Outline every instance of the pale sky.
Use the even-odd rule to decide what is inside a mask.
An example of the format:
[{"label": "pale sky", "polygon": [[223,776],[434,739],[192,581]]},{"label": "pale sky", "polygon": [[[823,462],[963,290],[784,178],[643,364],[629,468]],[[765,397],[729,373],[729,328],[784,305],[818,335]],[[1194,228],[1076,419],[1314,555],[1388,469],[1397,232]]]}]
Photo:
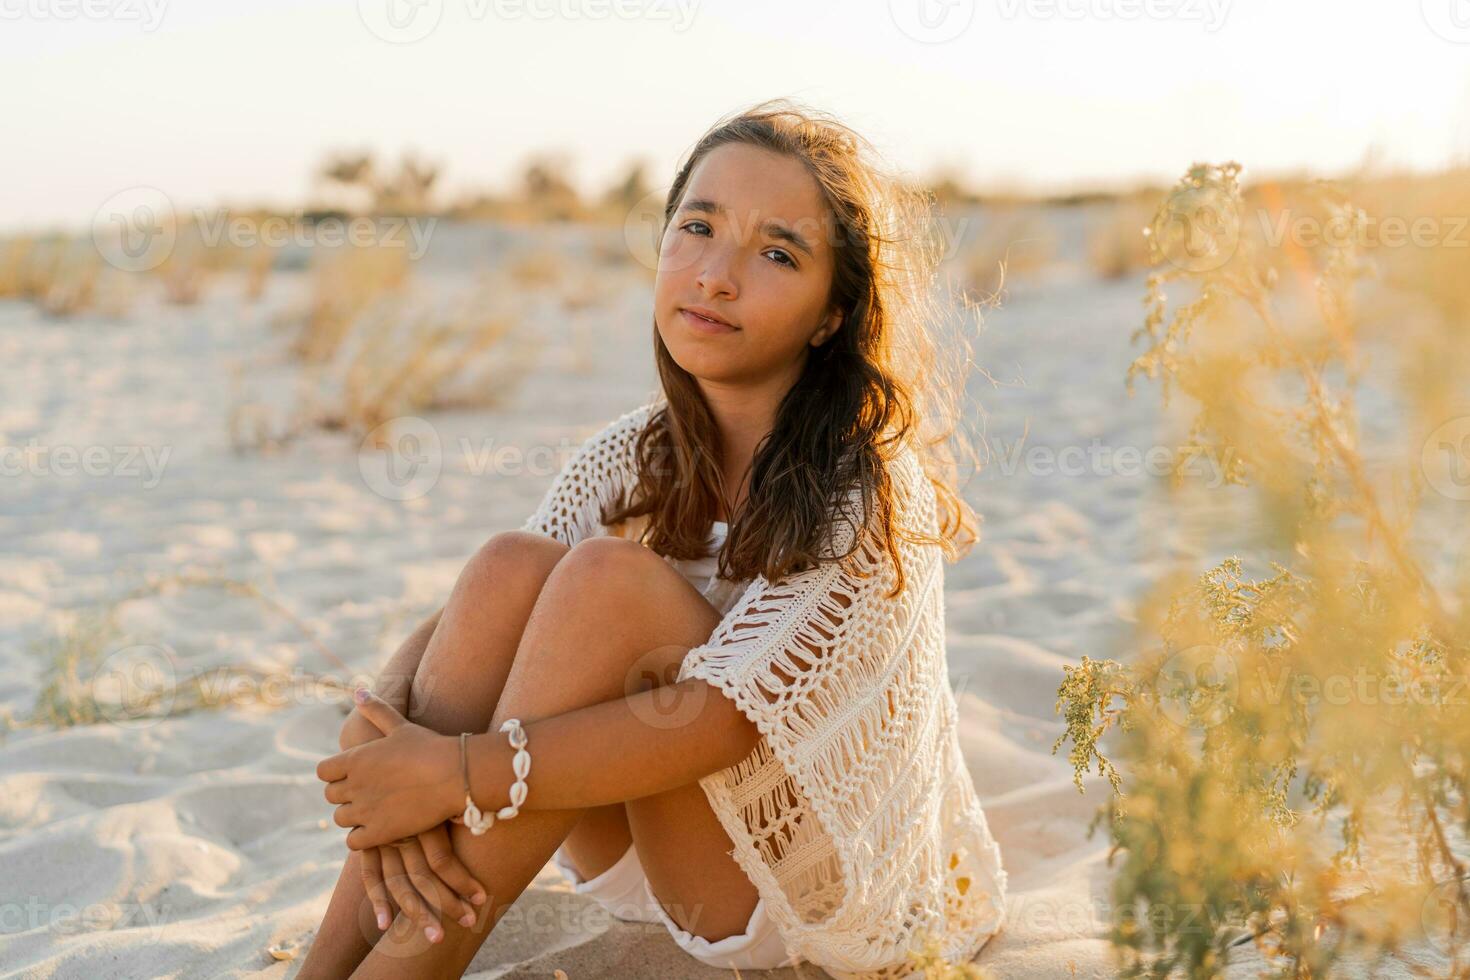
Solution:
[{"label": "pale sky", "polygon": [[655,183],[666,185],[681,154],[715,118],[763,98],[786,94],[839,114],[880,146],[894,163],[919,175],[952,164],[978,185],[1047,189],[1176,177],[1195,160],[1239,159],[1251,174],[1303,169],[1326,175],[1353,167],[1373,148],[1384,163],[1424,169],[1470,160],[1470,0],[855,0],[823,3],[775,0],[0,0],[0,228],[86,225],[106,198],[139,184],[160,188],[178,205],[303,204],[311,175],[329,148],[364,147],[395,160],[408,147],[444,163],[447,189],[503,188],[531,152],[570,153],[579,182],[598,190],[636,156],[648,160]]}]

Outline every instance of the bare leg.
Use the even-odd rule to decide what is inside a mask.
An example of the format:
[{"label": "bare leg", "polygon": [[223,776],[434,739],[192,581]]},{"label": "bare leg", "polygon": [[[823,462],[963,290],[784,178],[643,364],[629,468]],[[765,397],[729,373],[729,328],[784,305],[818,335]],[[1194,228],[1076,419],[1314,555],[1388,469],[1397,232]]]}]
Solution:
[{"label": "bare leg", "polygon": [[[498,701],[528,617],[551,570],[570,551],[563,544],[540,535],[514,531],[495,534],[465,565],[415,670],[407,717],[439,732],[482,731],[488,727],[491,710]],[[326,912],[297,978],[349,976],[382,936],[364,889],[360,854],[350,850]],[[390,930],[415,931],[402,915]],[[456,696],[443,696],[452,688]]]},{"label": "bare leg", "polygon": [[[687,649],[706,640],[720,619],[715,610],[657,555],[638,544],[614,538],[597,538],[582,543],[554,567],[536,601],[488,728],[494,731],[507,716],[530,721],[621,697],[648,687],[646,670],[668,683]],[[459,826],[452,829],[455,852],[490,894],[477,925],[467,928],[446,920],[443,942],[429,944],[420,932],[389,930],[355,972],[355,978],[459,977],[498,920],[545,865],[587,810],[524,810],[516,819],[497,823],[479,838]],[[433,700],[460,700],[459,685],[440,684]]]}]

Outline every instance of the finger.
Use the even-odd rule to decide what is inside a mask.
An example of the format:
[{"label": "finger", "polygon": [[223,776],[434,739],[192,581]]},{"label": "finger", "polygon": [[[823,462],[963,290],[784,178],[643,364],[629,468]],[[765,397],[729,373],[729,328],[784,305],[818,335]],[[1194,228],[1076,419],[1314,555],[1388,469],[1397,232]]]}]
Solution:
[{"label": "finger", "polygon": [[408,922],[410,928],[422,928],[415,923],[417,916],[421,914],[421,901],[408,878],[404,869],[401,856],[396,847],[390,846],[376,849],[382,859],[384,886]]},{"label": "finger", "polygon": [[344,779],[347,775],[348,758],[355,748],[327,758],[321,761],[316,768],[317,777],[321,780],[329,783]]},{"label": "finger", "polygon": [[413,881],[404,868],[402,851],[396,847],[383,848],[386,883],[400,908],[424,933],[431,942],[437,942],[443,939],[443,928],[436,913],[419,893]]},{"label": "finger", "polygon": [[441,827],[420,836],[418,840],[428,865],[440,879],[450,886],[461,898],[476,905],[483,905],[486,900],[486,890],[473,876],[455,853],[447,830]]},{"label": "finger", "polygon": [[384,883],[383,876],[381,849],[369,849],[360,853],[360,874],[364,891],[372,904],[379,930],[386,932],[393,921],[393,908],[389,893]]},{"label": "finger", "polygon": [[[402,835],[385,833],[382,829],[364,825],[357,825],[347,835],[345,842],[350,849],[357,850],[362,850],[373,847],[380,847],[391,844]],[[352,810],[351,819],[362,819],[361,815]],[[356,804],[347,804],[346,807],[354,807]]]},{"label": "finger", "polygon": [[359,689],[356,695],[357,710],[378,729],[386,735],[404,724],[405,720],[397,710],[372,692],[365,689]]},{"label": "finger", "polygon": [[403,845],[399,849],[406,870],[417,891],[441,917],[453,918],[467,928],[474,925],[475,914],[472,908],[453,891],[430,867],[420,844],[416,839],[412,844]]},{"label": "finger", "polygon": [[334,782],[327,783],[324,789],[324,797],[329,803],[342,804],[350,802],[350,797],[346,787],[346,780],[339,780]]}]

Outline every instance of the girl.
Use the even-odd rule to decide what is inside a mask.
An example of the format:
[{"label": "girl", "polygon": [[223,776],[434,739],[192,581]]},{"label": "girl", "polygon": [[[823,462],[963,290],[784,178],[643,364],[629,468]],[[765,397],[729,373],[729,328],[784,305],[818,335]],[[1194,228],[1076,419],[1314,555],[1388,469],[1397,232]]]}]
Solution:
[{"label": "girl", "polygon": [[[351,852],[301,976],[459,977],[499,918],[549,860],[617,917],[659,923],[694,958],[719,968],[760,969],[808,961],[835,976],[904,977],[907,957],[933,940],[949,960],[969,960],[1002,925],[1006,874],[960,753],[944,651],[943,567],[975,543],[978,520],[954,490],[953,419],[968,362],[965,340],[936,358],[942,306],[931,294],[935,257],[928,200],[875,168],[869,144],[831,118],[776,99],[719,122],[695,146],[667,195],[654,294],[654,350],[664,396],[618,417],[579,448],[522,530],[495,534],[467,564],[444,608],[408,640],[344,724],[340,752],[317,767]],[[481,836],[471,831],[483,812],[500,816]]]}]

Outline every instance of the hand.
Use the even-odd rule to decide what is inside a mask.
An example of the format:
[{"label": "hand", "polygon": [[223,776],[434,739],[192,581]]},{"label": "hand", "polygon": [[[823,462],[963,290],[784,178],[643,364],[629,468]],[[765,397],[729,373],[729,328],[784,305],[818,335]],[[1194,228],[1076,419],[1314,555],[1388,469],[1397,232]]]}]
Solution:
[{"label": "hand", "polygon": [[[442,824],[402,844],[391,844],[361,851],[360,866],[363,887],[373,904],[379,929],[388,931],[399,909],[434,942],[441,941],[444,933],[438,917],[447,912],[468,928],[474,925],[476,914],[473,906],[486,902],[485,890],[453,852],[447,825]],[[355,707],[343,723],[339,736],[339,747],[345,751],[385,735]]]},{"label": "hand", "polygon": [[486,891],[470,874],[452,850],[448,825],[441,824],[406,842],[361,851],[361,873],[364,890],[373,904],[379,929],[386,931],[393,923],[393,903],[433,942],[442,941],[444,933],[439,917],[447,912],[467,928],[474,926],[477,917],[475,907],[486,902]]},{"label": "hand", "polygon": [[382,738],[383,734],[378,728],[365,718],[355,706],[344,721],[339,732],[338,744],[341,750],[345,751],[367,742]]},{"label": "hand", "polygon": [[317,767],[317,777],[328,783],[324,793],[328,802],[339,804],[333,818],[339,826],[355,828],[347,835],[347,847],[357,850],[376,847],[429,830],[450,818],[461,807],[458,799],[461,780],[456,740],[404,719],[394,708],[366,690],[358,692],[359,711],[385,735],[323,760]]}]

